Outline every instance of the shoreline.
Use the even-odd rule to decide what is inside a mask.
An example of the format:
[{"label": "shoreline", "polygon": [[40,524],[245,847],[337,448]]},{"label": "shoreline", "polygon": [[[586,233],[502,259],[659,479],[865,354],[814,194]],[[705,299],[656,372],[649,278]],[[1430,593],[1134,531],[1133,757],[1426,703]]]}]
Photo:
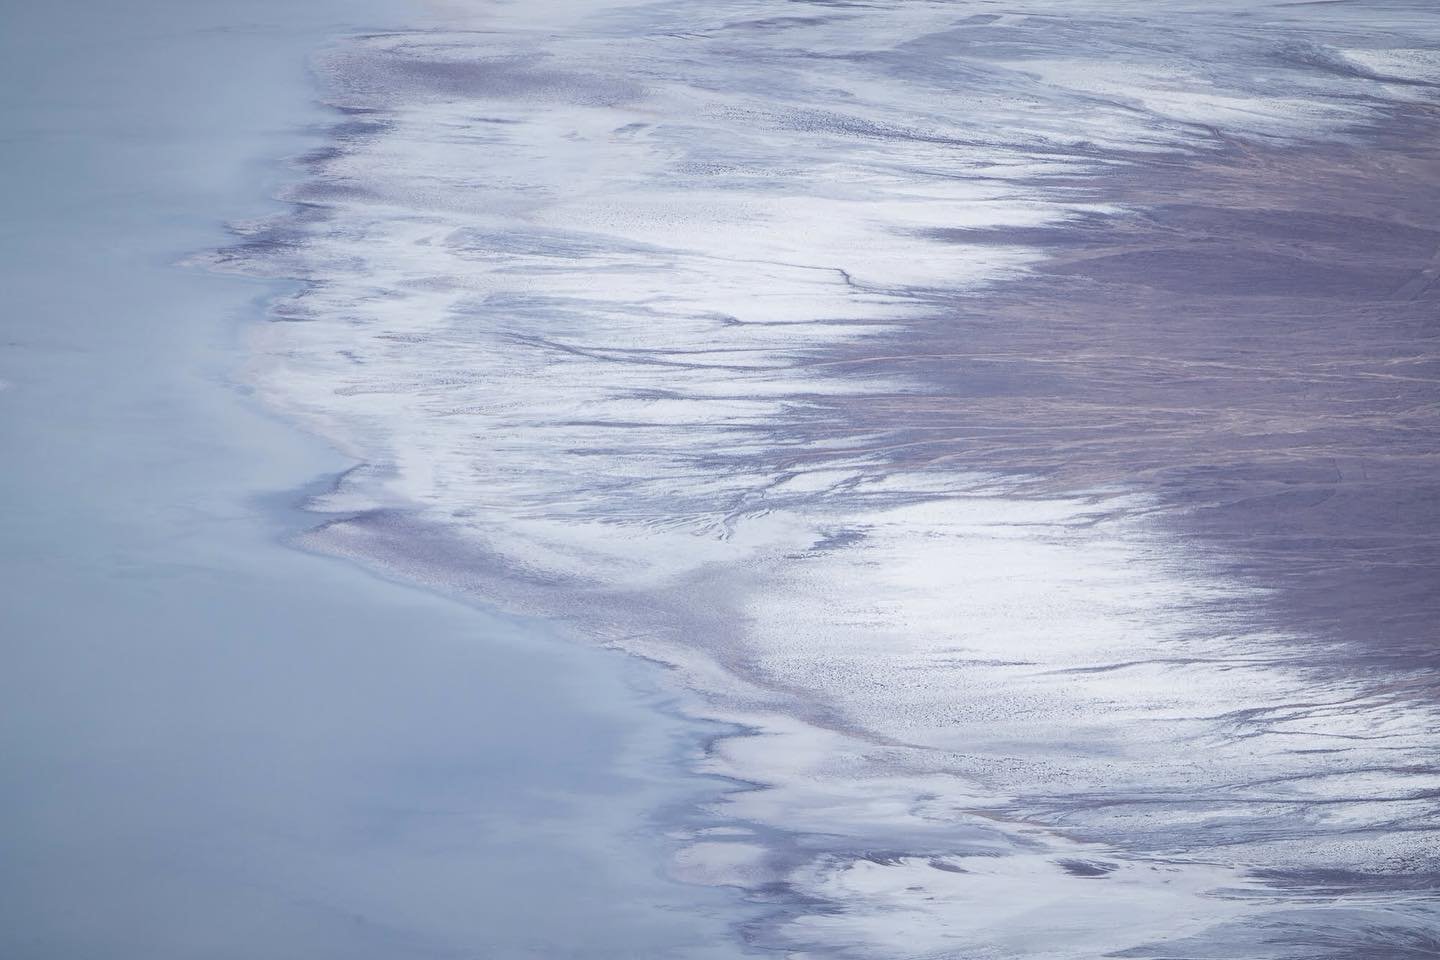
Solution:
[{"label": "shoreline", "polygon": [[18,468],[0,474],[5,670],[0,682],[3,809],[0,952],[18,957],[323,958],[604,955],[729,960],[750,954],[728,937],[755,912],[732,893],[687,886],[658,874],[679,816],[723,788],[677,765],[712,729],[674,719],[650,669],[564,643],[545,625],[483,612],[286,545],[310,523],[296,500],[349,466],[336,450],[238,386],[259,304],[288,287],[176,267],[177,260],[225,241],[220,216],[281,210],[270,191],[289,176],[275,158],[315,146],[323,118],[303,63],[333,33],[396,17],[399,5],[185,5],[156,0],[114,11],[63,2],[13,10],[2,72],[13,75],[3,109],[13,140],[3,192],[11,215],[0,235],[9,300],[0,376],[0,438]]}]

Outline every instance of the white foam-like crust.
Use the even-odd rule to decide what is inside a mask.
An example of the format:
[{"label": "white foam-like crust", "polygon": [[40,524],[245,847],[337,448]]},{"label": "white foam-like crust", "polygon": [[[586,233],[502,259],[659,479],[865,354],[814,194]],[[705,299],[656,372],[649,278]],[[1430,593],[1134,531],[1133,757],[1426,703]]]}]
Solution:
[{"label": "white foam-like crust", "polygon": [[[1388,77],[1427,77],[1435,59],[1411,37],[1386,50],[1376,19],[1309,40],[1291,11],[1249,4],[1053,3],[1038,17],[971,2],[890,4],[545,2],[481,5],[462,28],[365,37],[337,46],[321,64],[333,100],[375,128],[342,134],[296,197],[325,211],[288,225],[288,241],[229,258],[232,265],[310,280],[258,336],[254,378],[268,401],[302,416],[364,464],[315,507],[340,518],[310,541],[512,607],[567,618],[596,639],[674,664],[710,714],[754,732],[718,741],[702,767],[758,786],[728,796],[718,812],[765,835],[698,834],[677,868],[695,880],[755,887],[777,881],[840,909],[791,915],[776,935],[804,955],[1091,957],[1304,907],[1280,894],[1254,895],[1253,867],[1396,868],[1434,856],[1421,837],[1385,830],[1397,797],[1423,797],[1435,778],[1406,769],[1425,752],[1435,718],[1409,698],[1346,681],[1320,685],[1283,641],[1214,613],[1254,590],[1211,576],[1202,557],[1165,538],[1124,491],[1036,499],[1010,481],[916,461],[833,413],[835,402],[899,404],[923,388],[881,363],[835,362],[968,290],[1021,274],[1040,254],[1020,243],[962,242],[939,231],[1008,231],[1112,212],[1082,188],[1117,157],[1205,149],[1217,132],[1269,138],[1344,136]],[[1335,69],[1245,70],[1247,49],[1285,43]]]}]

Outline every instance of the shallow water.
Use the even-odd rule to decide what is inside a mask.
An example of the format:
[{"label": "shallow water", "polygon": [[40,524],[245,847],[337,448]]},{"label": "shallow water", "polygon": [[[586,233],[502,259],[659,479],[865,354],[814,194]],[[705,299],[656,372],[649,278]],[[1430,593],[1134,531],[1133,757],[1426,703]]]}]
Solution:
[{"label": "shallow water", "polygon": [[308,280],[256,338],[261,396],[346,445],[363,464],[310,506],[329,521],[307,544],[466,596],[562,620],[577,634],[673,664],[706,715],[753,731],[719,741],[700,767],[760,785],[718,805],[746,829],[697,835],[678,861],[688,877],[742,887],[778,911],[748,934],[806,957],[1402,957],[1436,952],[1435,541],[1435,96],[1440,84],[1440,21],[1430,3],[1058,2],[1030,12],[981,3],[555,3],[457,5],[442,20],[353,39],[320,61],[322,90],[342,117],[292,196],[294,214],[254,225],[217,266]]},{"label": "shallow water", "polygon": [[281,544],[306,522],[292,506],[350,461],[259,410],[230,379],[244,363],[243,333],[276,287],[177,267],[177,260],[225,242],[221,221],[278,211],[266,196],[291,174],[277,160],[310,147],[324,114],[313,106],[306,59],[333,35],[398,16],[395,5],[343,3],[65,2],[0,6],[1,207],[0,424],[0,638],[0,955],[27,958],[737,957],[724,933],[745,915],[729,894],[665,880],[666,832],[719,786],[675,766],[714,730],[676,720],[652,670],[559,642],[537,624],[491,617]]}]

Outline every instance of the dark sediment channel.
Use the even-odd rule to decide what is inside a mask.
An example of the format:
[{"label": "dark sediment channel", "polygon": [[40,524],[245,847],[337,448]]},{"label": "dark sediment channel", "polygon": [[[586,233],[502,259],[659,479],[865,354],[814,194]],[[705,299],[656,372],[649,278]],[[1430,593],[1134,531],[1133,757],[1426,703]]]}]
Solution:
[{"label": "dark sediment channel", "polygon": [[1049,257],[1024,278],[940,306],[931,322],[908,324],[898,337],[876,339],[904,359],[879,357],[874,364],[908,370],[930,386],[921,397],[874,398],[836,413],[885,433],[884,443],[904,443],[908,462],[1013,473],[1037,494],[1123,488],[1151,496],[1143,509],[1205,552],[1215,569],[1265,589],[1237,614],[1274,624],[1306,640],[1278,653],[1314,667],[1370,678],[1403,696],[1435,696],[1440,609],[1440,323],[1440,117],[1433,108],[1396,109],[1346,142],[1273,145],[1230,139],[1195,159],[1126,165],[1083,190],[1090,199],[1123,207],[1127,213],[1030,233],[944,231],[956,243],[1034,243]]}]

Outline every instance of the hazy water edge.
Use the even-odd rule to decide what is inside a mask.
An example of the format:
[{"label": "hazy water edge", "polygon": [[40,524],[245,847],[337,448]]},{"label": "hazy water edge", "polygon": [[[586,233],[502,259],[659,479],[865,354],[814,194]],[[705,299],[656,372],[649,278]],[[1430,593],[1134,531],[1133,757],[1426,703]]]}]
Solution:
[{"label": "hazy water edge", "polygon": [[321,62],[330,100],[346,116],[294,195],[298,215],[255,226],[225,265],[309,282],[260,337],[257,383],[268,398],[350,445],[364,465],[312,505],[333,518],[309,542],[465,594],[564,619],[587,636],[674,664],[715,716],[756,731],[717,742],[704,768],[764,785],[723,804],[749,831],[695,835],[680,864],[696,880],[738,884],[786,911],[756,935],[812,956],[1413,956],[1434,952],[1435,807],[1430,456],[1433,452],[1431,127],[1438,25],[1426,4],[1060,3],[1040,14],[975,4],[734,4],[476,5],[459,27],[368,35],[337,47]]},{"label": "hazy water edge", "polygon": [[0,652],[0,954],[18,960],[61,958],[736,957],[725,933],[746,915],[729,894],[668,882],[657,867],[672,847],[662,834],[720,788],[675,766],[714,730],[676,721],[650,670],[557,642],[542,625],[491,617],[280,544],[311,521],[292,506],[316,481],[347,469],[348,461],[249,402],[229,380],[243,360],[242,334],[279,288],[176,267],[178,259],[223,242],[221,220],[277,210],[267,198],[290,173],[276,162],[316,142],[303,131],[321,121],[304,63],[332,35],[399,16],[396,4],[89,2],[70,1],[0,7],[1,196],[0,325]]}]

